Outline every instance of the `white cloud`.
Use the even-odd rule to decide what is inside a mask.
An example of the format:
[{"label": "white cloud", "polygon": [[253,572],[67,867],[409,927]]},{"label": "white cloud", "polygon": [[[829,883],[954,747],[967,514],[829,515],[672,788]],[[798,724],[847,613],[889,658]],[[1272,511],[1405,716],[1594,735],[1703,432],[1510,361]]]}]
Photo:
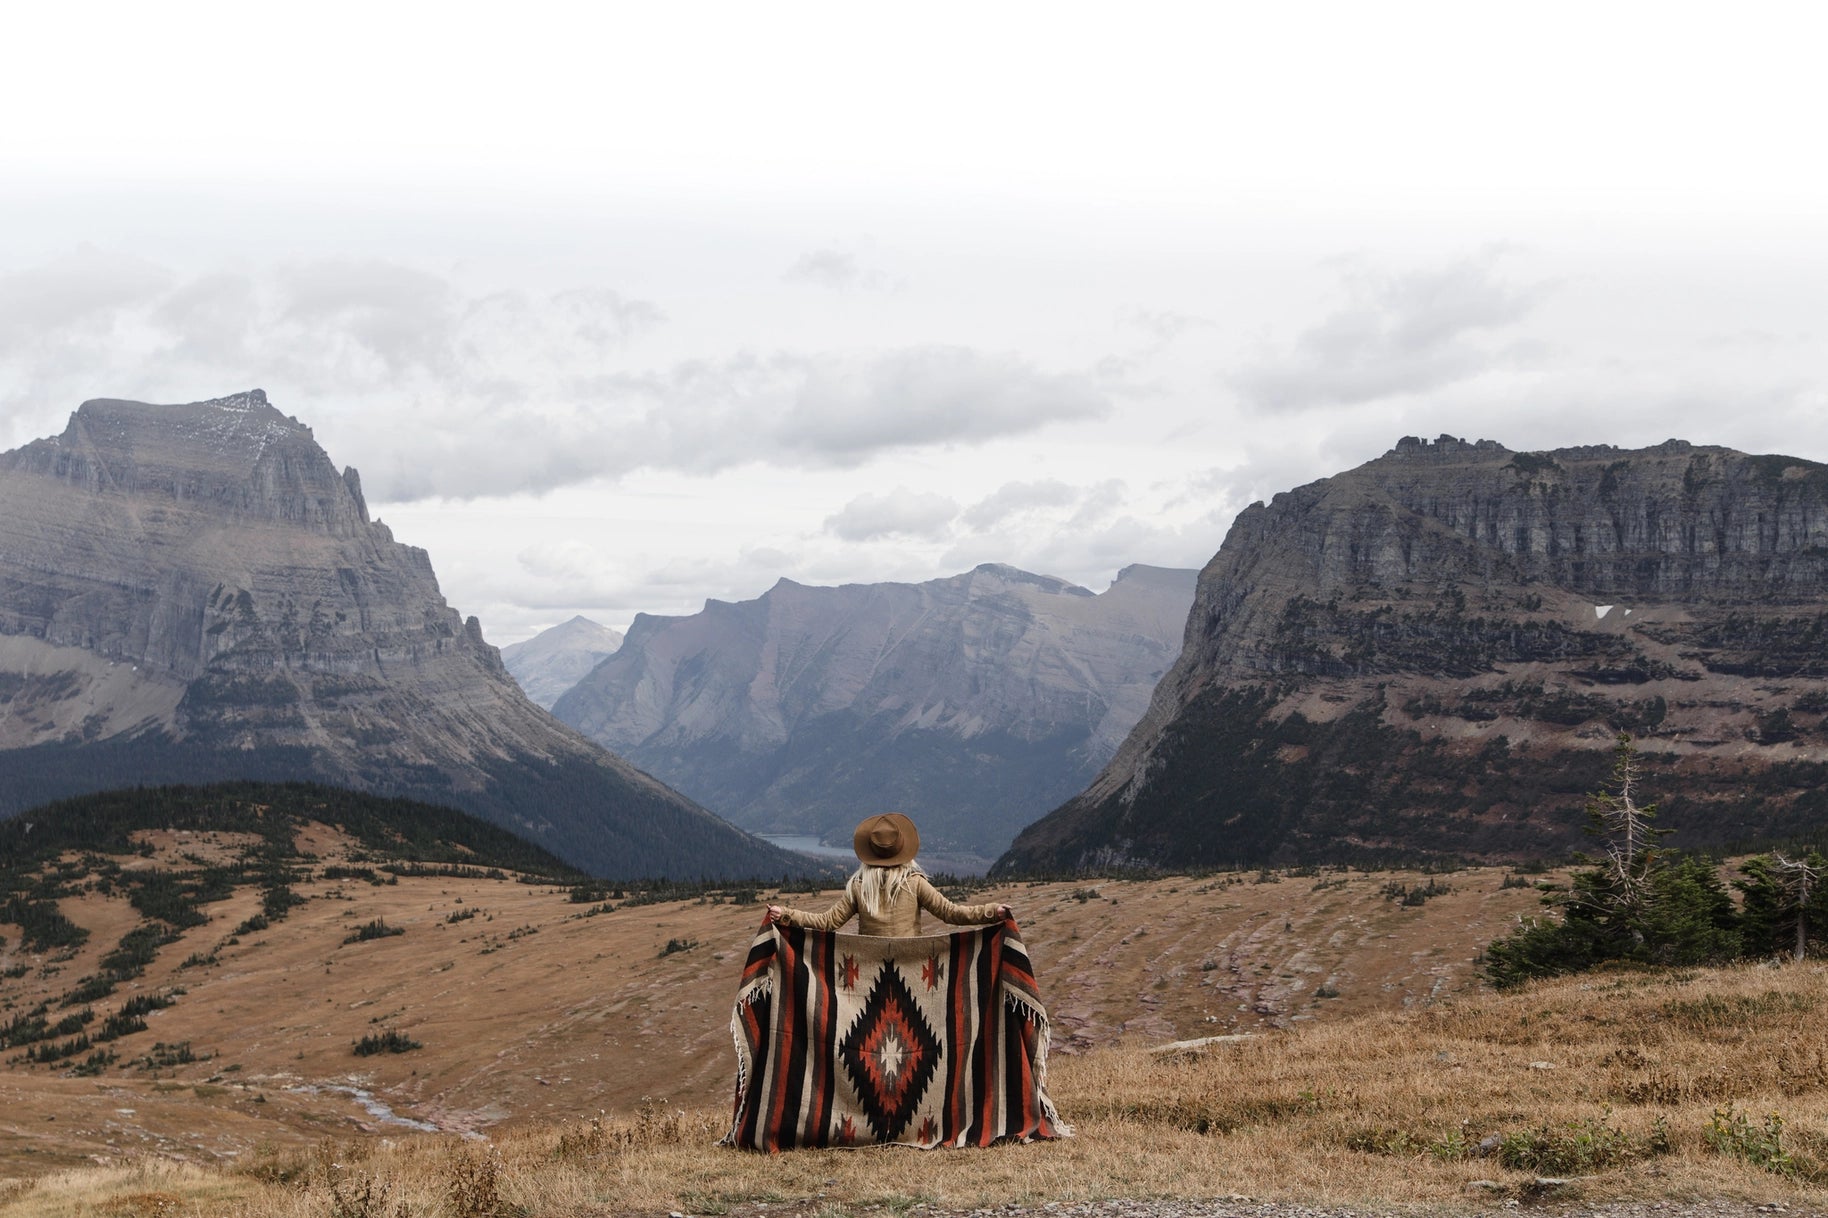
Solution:
[{"label": "white cloud", "polygon": [[986,353],[956,345],[908,347],[865,359],[822,357],[809,362],[794,402],[777,432],[782,448],[839,461],[856,460],[876,450],[939,443],[967,442],[1029,431],[1053,422],[1099,419],[1110,411],[1109,398],[1080,376],[1041,373],[1028,361],[1009,353]]},{"label": "white cloud", "polygon": [[824,522],[826,530],[841,540],[859,542],[894,536],[933,538],[944,536],[958,513],[958,504],[947,496],[913,491],[903,485],[883,494],[864,494],[852,500]]},{"label": "white cloud", "polygon": [[554,541],[540,541],[518,552],[516,559],[522,570],[535,578],[563,580],[594,578],[600,575],[606,567],[605,555],[596,547],[577,540],[566,539]]},{"label": "white cloud", "polygon": [[881,270],[864,266],[855,254],[831,248],[820,248],[803,253],[783,276],[788,282],[803,283],[840,291],[852,290],[886,292],[902,290],[906,286],[903,282]]},{"label": "white cloud", "polygon": [[1056,478],[1031,482],[1010,482],[966,509],[962,517],[964,523],[978,530],[990,528],[1017,514],[1064,506],[1078,502],[1081,492]]},{"label": "white cloud", "polygon": [[143,259],[84,246],[45,264],[0,275],[0,354],[42,343],[60,346],[83,337],[108,333],[123,314],[155,298],[170,283],[170,272]]},{"label": "white cloud", "polygon": [[290,263],[259,272],[217,272],[185,279],[147,262],[84,252],[6,278],[0,298],[0,401],[67,394],[60,407],[102,394],[186,401],[261,384],[285,410],[307,413],[338,460],[361,468],[377,502],[537,493],[648,468],[712,472],[757,461],[792,469],[860,465],[885,451],[986,441],[1059,422],[1097,419],[1111,408],[1106,394],[1082,377],[1045,372],[1014,354],[935,344],[850,352],[779,351],[641,362],[629,348],[666,321],[658,304],[603,287],[473,293],[445,275],[384,259],[325,259]]},{"label": "white cloud", "polygon": [[1208,319],[1168,309],[1133,309],[1120,314],[1119,321],[1128,326],[1141,330],[1152,337],[1160,344],[1169,344],[1183,334],[1193,330],[1216,328],[1216,323]]},{"label": "white cloud", "polygon": [[1293,411],[1328,405],[1346,405],[1439,389],[1516,361],[1528,348],[1500,341],[1497,334],[1522,322],[1546,293],[1543,284],[1519,287],[1504,282],[1495,271],[1501,251],[1488,251],[1433,270],[1389,275],[1352,262],[1343,266],[1346,301],[1280,351],[1267,350],[1232,374],[1230,381],[1249,403],[1275,411]]}]

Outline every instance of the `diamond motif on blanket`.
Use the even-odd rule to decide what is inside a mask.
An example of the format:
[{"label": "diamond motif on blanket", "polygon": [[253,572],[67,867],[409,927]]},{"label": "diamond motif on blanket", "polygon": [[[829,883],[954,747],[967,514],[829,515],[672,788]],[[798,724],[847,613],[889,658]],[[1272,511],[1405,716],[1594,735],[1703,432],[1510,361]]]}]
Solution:
[{"label": "diamond motif on blanket", "polygon": [[880,969],[855,1023],[839,1045],[839,1055],[858,1096],[859,1103],[880,1141],[893,1141],[911,1120],[937,1069],[942,1048],[896,969],[891,964]]}]

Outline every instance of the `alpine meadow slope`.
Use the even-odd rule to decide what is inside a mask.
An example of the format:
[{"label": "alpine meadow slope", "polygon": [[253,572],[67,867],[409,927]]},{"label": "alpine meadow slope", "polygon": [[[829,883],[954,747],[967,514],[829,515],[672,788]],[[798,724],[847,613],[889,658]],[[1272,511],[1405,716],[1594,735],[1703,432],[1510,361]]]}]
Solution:
[{"label": "alpine meadow slope", "polygon": [[473,617],[465,620],[444,601],[426,551],[399,543],[368,511],[355,470],[338,472],[306,426],[274,409],[260,390],[171,407],[107,399],[83,403],[63,433],[0,455],[0,815],[109,787],[231,779],[310,780],[459,807],[524,835],[596,875],[779,875],[805,871],[809,863],[741,832],[559,723],[523,696]]},{"label": "alpine meadow slope", "polygon": [[871,810],[903,810],[921,824],[924,848],[994,858],[1020,827],[1086,785],[1142,713],[1155,683],[1179,650],[1195,572],[1138,565],[1127,567],[1101,595],[1052,577],[989,563],[959,575],[923,582],[812,587],[784,579],[759,598],[738,603],[711,601],[700,614],[682,617],[637,616],[623,645],[553,706],[557,717],[748,829],[819,836],[846,845],[859,816]]},{"label": "alpine meadow slope", "polygon": [[1828,465],[1673,441],[1637,451],[1598,446],[1529,453],[1444,436],[1431,443],[1408,437],[1379,459],[1246,508],[1201,576],[1183,651],[1137,727],[1093,784],[1018,836],[997,872],[1134,865],[1165,867],[1462,856],[1502,859],[1562,853],[1583,843],[1585,796],[1603,784],[1617,733],[1638,738],[1648,784],[1678,845],[1736,845],[1822,834],[1828,805]]}]

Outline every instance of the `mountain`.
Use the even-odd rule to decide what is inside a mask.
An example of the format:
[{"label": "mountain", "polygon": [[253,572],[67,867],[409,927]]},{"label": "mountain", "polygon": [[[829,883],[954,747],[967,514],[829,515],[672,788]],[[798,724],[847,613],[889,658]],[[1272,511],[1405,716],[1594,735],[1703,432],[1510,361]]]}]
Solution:
[{"label": "mountain", "polygon": [[501,657],[509,672],[533,701],[549,710],[558,699],[601,661],[620,647],[624,637],[622,633],[580,616],[546,630],[530,639],[501,648]]},{"label": "mountain", "polygon": [[355,470],[338,472],[306,426],[276,410],[258,390],[178,407],[102,399],[84,403],[61,434],[0,455],[0,815],[75,794],[117,787],[239,778],[312,780],[452,805],[522,833],[581,868],[603,875],[783,874],[807,863],[746,835],[558,723],[521,694],[474,617],[464,620],[444,602],[426,551],[398,543],[383,523],[370,520]]},{"label": "mountain", "polygon": [[1086,790],[1029,827],[996,866],[1001,873],[1128,864],[1179,866],[1459,854],[1497,858],[1557,853],[1583,845],[1583,797],[1607,781],[1616,732],[1637,737],[1645,770],[1639,799],[1661,798],[1660,823],[1691,847],[1822,833],[1828,807],[1828,465],[1673,441],[1633,451],[1600,446],[1529,453],[1444,436],[1430,444],[1410,437],[1379,459],[1246,508],[1201,576],[1182,654],[1115,758]]},{"label": "mountain", "polygon": [[712,601],[696,616],[635,618],[623,646],[555,703],[556,716],[747,828],[818,836],[847,844],[856,821],[868,810],[904,810],[921,824],[925,849],[995,855],[1019,827],[1083,786],[1106,760],[1147,705],[1150,689],[1177,653],[1195,578],[1192,571],[1132,565],[1103,594],[1002,565],[984,565],[964,574],[925,582],[812,587],[783,579],[758,599],[736,603]]}]

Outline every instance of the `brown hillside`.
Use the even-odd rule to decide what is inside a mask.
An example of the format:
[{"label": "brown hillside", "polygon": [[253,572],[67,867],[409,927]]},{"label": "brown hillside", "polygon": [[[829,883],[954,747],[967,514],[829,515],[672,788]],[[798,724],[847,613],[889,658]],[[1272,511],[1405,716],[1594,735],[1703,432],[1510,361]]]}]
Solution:
[{"label": "brown hillside", "polygon": [[[97,1077],[72,1077],[68,1063],[31,1066],[15,1048],[0,1067],[0,1176],[151,1151],[201,1161],[236,1161],[258,1144],[304,1144],[330,1136],[411,1133],[416,1126],[469,1133],[638,1109],[644,1096],[713,1112],[727,1102],[734,1059],[727,1018],[740,958],[772,893],[715,893],[692,902],[575,904],[568,889],[473,876],[324,879],[325,869],[352,866],[350,841],[318,825],[298,845],[319,857],[289,918],[238,938],[230,932],[260,909],[255,888],[204,907],[211,920],[164,946],[144,976],[93,1004],[96,1027],[129,996],[181,989],[174,1005],[147,1015],[148,1028],[108,1043],[119,1059]],[[1385,886],[1430,884],[1421,874],[1276,874],[997,886],[979,896],[1014,906],[1054,1016],[1056,1054],[1278,1028],[1425,1005],[1472,988],[1477,949],[1537,902],[1529,888],[1501,888],[1503,872],[1481,868],[1433,878],[1450,890],[1414,907],[1385,896]],[[71,959],[24,955],[16,928],[1,924],[0,978],[0,1020],[57,1000],[139,921],[125,900],[90,891],[61,905],[92,936]],[[231,834],[144,834],[154,853],[129,865],[182,869],[232,853]],[[394,1030],[422,1044],[411,1052],[355,1057],[355,1041]],[[403,934],[346,944],[359,927],[378,919]],[[165,1065],[153,1046],[185,1043],[199,1060]],[[785,894],[788,903],[819,907],[832,895]]]}]

